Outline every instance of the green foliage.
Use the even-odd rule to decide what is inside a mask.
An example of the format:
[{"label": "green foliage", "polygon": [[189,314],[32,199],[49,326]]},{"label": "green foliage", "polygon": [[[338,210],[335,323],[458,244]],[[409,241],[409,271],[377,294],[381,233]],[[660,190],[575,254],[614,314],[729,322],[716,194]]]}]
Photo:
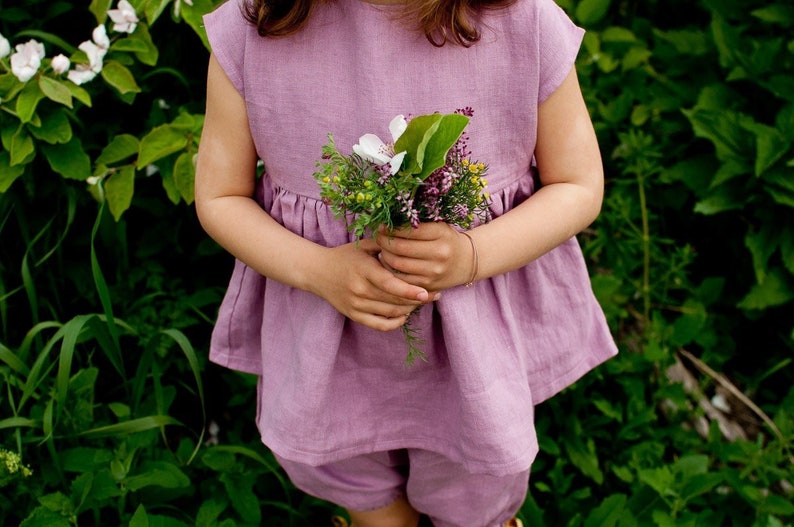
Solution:
[{"label": "green foliage", "polygon": [[[141,23],[132,35],[113,33],[101,75],[80,87],[52,70],[50,57],[63,52],[75,63],[87,63],[87,54],[77,48],[98,23],[106,24],[110,0],[93,0],[88,8],[68,2],[35,0],[18,5],[1,5],[0,33],[16,44],[35,37],[48,51],[36,76],[24,83],[0,63],[0,334],[0,525],[185,525],[326,525],[333,508],[293,489],[262,444],[253,423],[256,379],[212,367],[206,360],[209,332],[229,271],[229,259],[201,233],[192,210],[193,161],[202,125],[206,43],[200,16],[213,8],[213,0],[133,0]],[[794,12],[787,2],[583,0],[558,1],[588,31],[577,66],[602,148],[608,181],[603,214],[580,238],[593,269],[593,286],[623,353],[536,410],[541,453],[533,467],[531,493],[520,513],[530,526],[600,527],[718,525],[763,527],[794,525],[792,453],[794,430],[794,220]]]}]

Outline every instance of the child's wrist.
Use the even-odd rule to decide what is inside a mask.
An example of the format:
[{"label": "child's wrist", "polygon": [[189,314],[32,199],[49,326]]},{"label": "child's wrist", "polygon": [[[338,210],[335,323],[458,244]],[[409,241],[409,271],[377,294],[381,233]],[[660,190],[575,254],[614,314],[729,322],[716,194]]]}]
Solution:
[{"label": "child's wrist", "polygon": [[477,280],[477,276],[479,272],[479,257],[474,239],[469,233],[465,231],[461,231],[461,234],[465,236],[470,243],[472,256],[471,261],[471,268],[468,280],[462,284],[467,288],[472,286],[475,280]]}]

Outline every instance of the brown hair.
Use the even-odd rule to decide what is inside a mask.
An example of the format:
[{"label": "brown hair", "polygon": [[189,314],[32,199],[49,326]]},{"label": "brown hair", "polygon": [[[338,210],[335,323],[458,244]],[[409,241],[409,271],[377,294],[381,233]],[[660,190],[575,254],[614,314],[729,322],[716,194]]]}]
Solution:
[{"label": "brown hair", "polygon": [[[405,3],[402,13],[403,18],[418,21],[418,27],[433,45],[439,47],[450,41],[465,47],[469,47],[480,39],[480,33],[473,21],[475,13],[480,9],[504,7],[511,4],[516,0],[409,0]],[[258,33],[262,36],[286,36],[294,33],[302,28],[317,3],[334,0],[251,0],[245,3],[245,17],[257,27]]]}]

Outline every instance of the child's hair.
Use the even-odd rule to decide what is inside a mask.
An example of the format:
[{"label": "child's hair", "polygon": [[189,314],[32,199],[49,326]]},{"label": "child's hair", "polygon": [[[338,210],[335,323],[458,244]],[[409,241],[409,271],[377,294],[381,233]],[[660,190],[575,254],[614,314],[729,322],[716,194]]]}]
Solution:
[{"label": "child's hair", "polygon": [[[480,33],[473,21],[474,15],[479,9],[504,7],[512,4],[516,0],[408,0],[403,7],[403,15],[405,19],[418,20],[418,26],[433,45],[439,47],[450,41],[468,48],[480,39]],[[245,4],[245,17],[257,27],[258,33],[262,36],[285,36],[295,33],[303,26],[317,3],[334,0],[247,0]]]}]

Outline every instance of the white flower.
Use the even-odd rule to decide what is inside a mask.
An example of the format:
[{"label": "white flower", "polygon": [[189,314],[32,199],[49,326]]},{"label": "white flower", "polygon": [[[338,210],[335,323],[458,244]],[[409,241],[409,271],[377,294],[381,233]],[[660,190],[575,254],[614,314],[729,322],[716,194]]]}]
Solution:
[{"label": "white flower", "polygon": [[108,49],[98,45],[93,41],[84,41],[77,47],[85,53],[89,60],[89,64],[79,64],[71,71],[67,75],[68,79],[77,85],[81,85],[92,80],[101,72],[103,65],[103,59]]},{"label": "white flower", "polygon": [[20,44],[16,46],[16,53],[12,54],[10,59],[12,72],[22,83],[26,82],[35,75],[41,64],[41,60],[45,54],[43,44],[32,39],[24,44]]},{"label": "white flower", "polygon": [[119,32],[132,33],[136,28],[139,21],[138,17],[136,15],[135,10],[128,0],[120,0],[117,5],[117,9],[112,9],[108,11],[108,15],[114,23],[113,30]]},{"label": "white flower", "polygon": [[373,134],[365,134],[359,138],[359,143],[353,146],[353,151],[362,158],[366,160],[381,166],[386,164],[390,164],[390,174],[395,175],[399,170],[406,153],[405,151],[395,154],[394,149],[394,144],[404,132],[407,127],[407,122],[403,115],[397,115],[389,124],[389,128],[393,141],[392,143],[385,143],[377,136]]},{"label": "white flower", "polygon": [[108,37],[106,28],[104,24],[100,24],[93,30],[92,35],[92,39],[95,44],[100,48],[106,50],[110,47],[110,41]]},{"label": "white flower", "polygon": [[67,77],[72,82],[77,85],[81,85],[92,80],[96,77],[97,73],[91,70],[90,66],[83,64],[78,64],[74,69],[68,72]]},{"label": "white flower", "polygon": [[3,58],[9,55],[11,50],[9,41],[4,37],[0,33],[0,58]]},{"label": "white flower", "polygon": [[64,73],[69,70],[70,65],[70,61],[67,57],[62,54],[60,54],[52,58],[51,65],[54,72],[59,75]]}]

